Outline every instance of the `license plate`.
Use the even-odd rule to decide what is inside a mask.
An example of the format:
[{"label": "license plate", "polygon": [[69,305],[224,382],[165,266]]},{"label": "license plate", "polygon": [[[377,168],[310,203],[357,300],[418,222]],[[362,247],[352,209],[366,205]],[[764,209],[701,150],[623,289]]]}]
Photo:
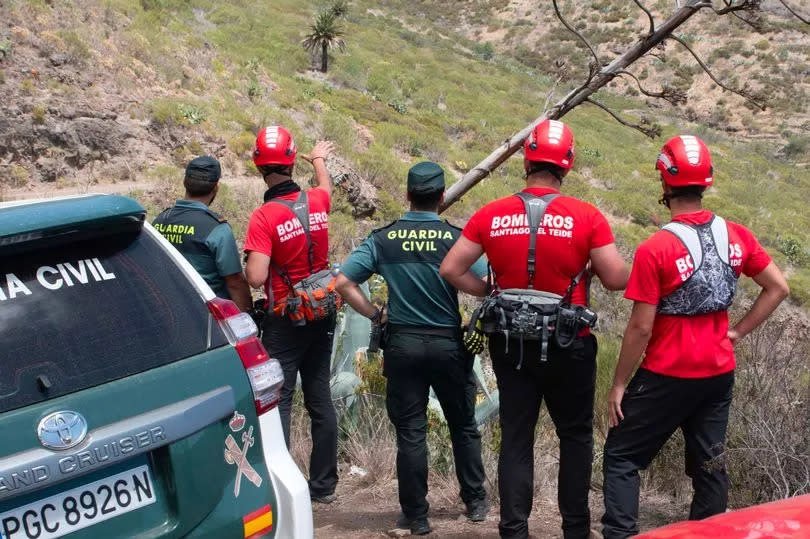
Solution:
[{"label": "license plate", "polygon": [[0,539],[46,539],[57,538],[156,502],[153,484],[147,464],[139,467],[52,496],[9,511],[0,515]]}]

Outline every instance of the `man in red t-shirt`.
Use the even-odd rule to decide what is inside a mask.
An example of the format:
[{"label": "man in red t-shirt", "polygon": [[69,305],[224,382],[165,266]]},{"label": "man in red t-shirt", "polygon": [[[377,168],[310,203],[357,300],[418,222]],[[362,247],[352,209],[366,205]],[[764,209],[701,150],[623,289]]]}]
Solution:
[{"label": "man in red t-shirt", "polygon": [[309,245],[306,231],[293,209],[281,202],[297,203],[302,190],[292,179],[296,148],[291,134],[284,127],[272,126],[259,131],[254,152],[254,162],[268,187],[264,197],[265,203],[254,211],[249,222],[244,248],[247,254],[246,277],[253,288],[263,287],[269,300],[269,314],[265,320],[262,341],[269,354],[281,363],[285,377],[279,404],[279,410],[286,442],[289,447],[290,414],[297,377],[300,372],[305,406],[310,416],[313,446],[311,455],[309,487],[312,501],[327,503],[334,501],[337,481],[337,421],[329,387],[331,354],[335,321],[333,317],[319,321],[291,320],[286,307],[293,285],[328,266],[328,214],[330,210],[331,183],[324,161],[333,149],[331,142],[317,142],[310,156],[303,156],[315,169],[317,186],[305,192],[309,215]]},{"label": "man in red t-shirt", "polygon": [[[482,254],[487,254],[498,289],[533,289],[563,296],[571,286],[570,304],[586,306],[588,301],[588,278],[579,278],[588,264],[607,289],[618,290],[625,288],[629,271],[615,245],[612,231],[604,216],[592,205],[559,193],[563,178],[573,165],[574,155],[573,133],[563,122],[546,120],[538,125],[524,144],[527,187],[522,193],[497,200],[486,205],[471,217],[458,240],[441,265],[440,274],[459,290],[478,296],[486,295],[488,285],[468,270]],[[559,503],[565,538],[586,538],[590,536],[590,515],[588,506],[593,446],[592,428],[596,365],[596,340],[586,328],[564,348],[553,338],[549,339],[545,357],[541,353],[542,341],[520,339],[496,332],[490,336],[489,349],[499,388],[501,439],[498,474],[501,505],[499,530],[502,537],[528,537],[528,523],[533,497],[533,444],[541,403],[545,401],[560,440]],[[535,264],[531,268],[529,220],[522,196],[534,201],[551,199],[536,229]]]},{"label": "man in red t-shirt", "polygon": [[[784,277],[754,236],[745,226],[726,221],[701,207],[703,191],[713,184],[711,156],[704,142],[693,136],[676,136],[665,144],[657,161],[664,192],[661,202],[670,209],[673,221],[638,247],[625,297],[635,302],[624,336],[608,404],[611,427],[604,451],[604,535],[606,539],[626,538],[638,533],[639,469],[645,469],[675,430],[681,428],[685,441],[686,472],[692,479],[694,494],[689,519],[702,519],[726,510],[728,483],[722,460],[735,371],[734,344],[762,323],[789,293]],[[749,311],[738,323],[729,329],[728,313],[741,273],[753,278],[763,289]],[[642,354],[644,358],[629,386],[625,385]]]}]

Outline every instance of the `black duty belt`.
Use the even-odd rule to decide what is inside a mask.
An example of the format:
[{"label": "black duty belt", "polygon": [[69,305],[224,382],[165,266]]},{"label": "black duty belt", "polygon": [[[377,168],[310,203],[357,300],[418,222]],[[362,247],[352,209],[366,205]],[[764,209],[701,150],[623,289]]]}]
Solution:
[{"label": "black duty belt", "polygon": [[462,328],[427,326],[417,326],[397,324],[390,324],[389,322],[388,327],[389,334],[402,333],[406,334],[438,336],[450,338],[460,338],[462,334]]}]

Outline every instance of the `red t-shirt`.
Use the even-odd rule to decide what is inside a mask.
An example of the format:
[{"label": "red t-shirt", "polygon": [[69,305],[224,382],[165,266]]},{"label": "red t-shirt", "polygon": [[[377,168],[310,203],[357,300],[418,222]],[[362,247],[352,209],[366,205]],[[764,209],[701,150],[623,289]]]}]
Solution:
[{"label": "red t-shirt", "polygon": [[[328,266],[328,214],[330,210],[330,196],[324,189],[314,188],[307,191],[309,206],[310,236],[313,243],[313,268],[309,268],[306,237],[303,227],[291,209],[281,204],[268,202],[255,210],[251,216],[248,226],[244,248],[246,252],[255,251],[269,256],[272,262],[268,279],[265,284],[265,292],[268,298],[274,298],[277,305],[288,296],[289,288],[275,269],[277,267],[287,272],[293,284]],[[276,198],[293,202],[298,198],[299,192],[281,196]]]},{"label": "red t-shirt", "polygon": [[[536,268],[534,282],[535,289],[563,295],[574,277],[582,271],[590,257],[590,250],[614,243],[614,238],[608,222],[598,209],[592,205],[572,197],[560,196],[550,203],[539,227],[536,242]],[[494,273],[499,288],[527,288],[528,282],[527,260],[529,245],[528,219],[521,199],[513,195],[489,203],[472,216],[463,230],[464,237],[482,246]],[[576,288],[572,297],[572,303],[586,304],[586,284],[584,279]],[[559,192],[550,188],[527,188],[526,192],[539,196]]]},{"label": "red t-shirt", "polygon": [[[715,376],[732,371],[736,367],[733,347],[727,336],[728,326],[727,310],[693,316],[657,315],[642,367],[662,375],[685,378],[697,378]],[[630,278],[625,294],[626,299],[657,305],[660,299],[673,293],[694,270],[687,248],[674,234],[661,230],[640,245],[636,253]],[[729,262],[737,275],[757,276],[772,260],[749,229],[741,225],[727,221],[729,237]],[[673,221],[695,225],[706,224],[714,215],[708,210],[676,216]]]}]

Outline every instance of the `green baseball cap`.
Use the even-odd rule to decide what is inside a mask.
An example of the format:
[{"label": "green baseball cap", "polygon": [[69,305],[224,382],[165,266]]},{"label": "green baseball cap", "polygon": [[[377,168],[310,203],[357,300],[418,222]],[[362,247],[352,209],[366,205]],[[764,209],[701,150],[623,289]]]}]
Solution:
[{"label": "green baseball cap", "polygon": [[444,172],[442,168],[434,162],[420,162],[414,166],[408,171],[407,189],[409,193],[422,194],[429,194],[444,190],[445,184]]},{"label": "green baseball cap", "polygon": [[185,178],[199,180],[211,183],[217,183],[221,176],[221,170],[220,163],[215,158],[206,155],[195,158],[188,163],[185,173]]}]

